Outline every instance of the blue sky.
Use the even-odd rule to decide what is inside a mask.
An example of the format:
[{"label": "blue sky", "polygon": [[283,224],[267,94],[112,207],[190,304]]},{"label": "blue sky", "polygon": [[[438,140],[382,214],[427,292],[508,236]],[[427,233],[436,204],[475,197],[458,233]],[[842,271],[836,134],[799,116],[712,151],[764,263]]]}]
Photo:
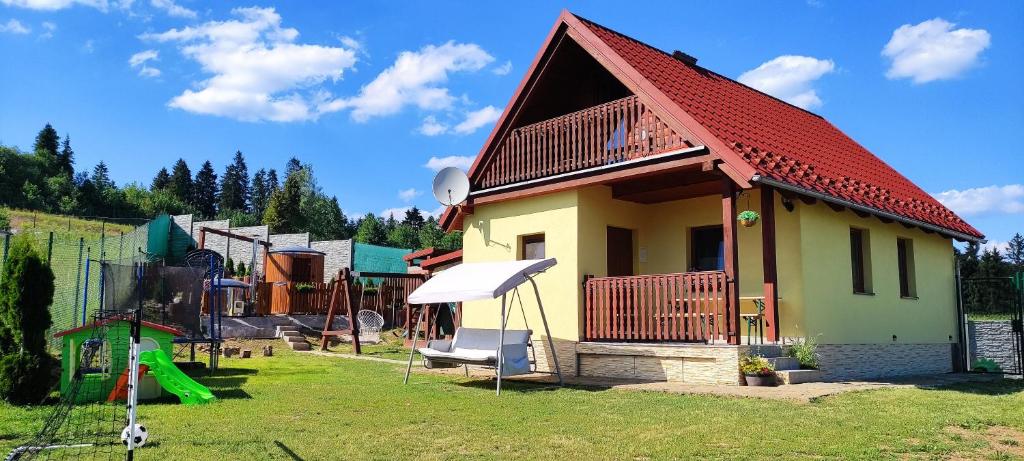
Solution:
[{"label": "blue sky", "polygon": [[347,214],[381,211],[415,205],[429,212],[438,208],[428,190],[435,165],[464,164],[476,154],[562,7],[668,51],[679,49],[699,58],[701,64],[819,113],[928,191],[937,195],[997,243],[1024,229],[1024,160],[1014,136],[1024,129],[1024,86],[1018,84],[1024,67],[1024,3],[886,2],[644,2],[643,8],[624,9],[622,2],[509,2],[481,5],[477,2],[208,2],[185,0],[0,0],[0,56],[6,67],[0,74],[0,143],[28,148],[40,126],[51,121],[61,134],[70,133],[80,170],[106,160],[117,183],[149,182],[156,170],[183,156],[194,169],[208,158],[220,172],[236,149],[245,153],[251,172],[260,167],[282,168],[289,155],[313,164],[323,190],[337,196]]}]

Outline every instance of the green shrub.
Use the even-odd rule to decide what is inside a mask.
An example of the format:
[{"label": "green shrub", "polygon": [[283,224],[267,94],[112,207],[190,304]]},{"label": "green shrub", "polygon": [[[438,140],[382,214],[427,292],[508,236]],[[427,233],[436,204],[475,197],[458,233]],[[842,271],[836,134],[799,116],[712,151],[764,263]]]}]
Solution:
[{"label": "green shrub", "polygon": [[10,231],[10,218],[8,212],[4,209],[0,209],[0,232],[5,232]]},{"label": "green shrub", "polygon": [[971,368],[973,371],[995,373],[1002,372],[1002,370],[998,363],[991,359],[982,357],[975,360]]},{"label": "green shrub", "polygon": [[790,346],[787,353],[788,357],[796,358],[799,362],[802,369],[818,369],[819,365],[819,361],[817,351],[817,344],[814,338],[806,338],[801,341]]},{"label": "green shrub", "polygon": [[13,403],[38,403],[50,391],[54,378],[51,372],[55,360],[47,353],[46,331],[52,324],[49,309],[54,293],[54,274],[24,236],[13,240],[0,282],[0,399]]},{"label": "green shrub", "polygon": [[13,404],[38,404],[49,394],[57,380],[53,369],[58,362],[47,354],[10,353],[0,358],[0,396],[6,401]]},{"label": "green shrub", "polygon": [[751,355],[743,357],[740,362],[740,369],[743,374],[747,376],[771,376],[774,372],[774,367],[767,359],[761,356]]},{"label": "green shrub", "polygon": [[295,286],[296,293],[305,293],[314,291],[315,288],[313,284],[309,283],[297,283]]}]

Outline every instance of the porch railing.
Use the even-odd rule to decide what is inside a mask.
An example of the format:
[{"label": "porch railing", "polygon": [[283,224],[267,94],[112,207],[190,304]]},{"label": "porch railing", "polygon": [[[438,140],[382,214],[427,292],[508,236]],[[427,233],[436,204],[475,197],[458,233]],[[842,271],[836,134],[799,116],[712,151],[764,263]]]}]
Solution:
[{"label": "porch railing", "polygon": [[633,159],[686,147],[684,139],[672,130],[634,95],[575,112],[514,129],[503,141],[481,181],[481,186],[486,188],[510,184]]},{"label": "porch railing", "polygon": [[730,335],[736,333],[737,326],[729,324],[732,307],[729,302],[727,276],[721,271],[699,272],[616,277],[587,278],[585,284],[584,339],[590,341],[631,341],[727,342]]}]

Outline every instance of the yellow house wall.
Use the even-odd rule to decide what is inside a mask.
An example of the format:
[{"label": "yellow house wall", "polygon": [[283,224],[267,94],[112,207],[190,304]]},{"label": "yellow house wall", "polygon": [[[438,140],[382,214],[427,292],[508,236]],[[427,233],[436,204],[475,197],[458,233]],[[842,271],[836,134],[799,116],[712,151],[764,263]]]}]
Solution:
[{"label": "yellow house wall", "polygon": [[[608,226],[620,227],[634,230],[634,266],[637,274],[650,274],[684,272],[689,269],[690,253],[690,228],[721,224],[721,198],[713,196],[646,205],[612,199],[610,187],[597,186],[579,190],[580,280],[585,275],[606,276],[606,230]],[[777,265],[780,291],[780,333],[784,336],[803,336],[804,318],[803,288],[799,238],[800,229],[799,210],[787,213],[776,196]],[[740,286],[741,296],[763,296],[761,226],[757,225],[750,228],[739,227],[738,235]],[[737,203],[738,209],[752,209],[760,212],[760,194],[757,189],[745,193]],[[755,309],[751,300],[741,302],[742,312],[749,312]]]},{"label": "yellow house wall", "polygon": [[[800,222],[800,253],[803,258],[803,282],[806,303],[809,307],[806,313],[808,331],[818,334],[820,343],[843,344],[852,343],[893,344],[893,334],[897,337],[896,343],[947,343],[956,337],[953,248],[951,241],[936,234],[927,234],[918,229],[908,229],[897,223],[886,224],[873,217],[862,218],[849,211],[837,212],[820,203],[810,206],[798,203]],[[853,294],[852,274],[849,232],[851,227],[867,229],[869,239],[872,295]],[[899,294],[896,237],[912,239],[918,299],[902,299]]]},{"label": "yellow house wall", "polygon": [[[521,253],[520,236],[541,233],[545,233],[545,255],[557,259],[558,264],[536,278],[545,308],[553,338],[578,341],[580,311],[581,281],[578,277],[577,204],[577,191],[569,191],[526,199],[479,206],[464,221],[463,262],[516,260]],[[508,327],[513,329],[522,328],[527,324],[539,337],[543,328],[533,291],[528,284],[521,287],[523,307],[521,312],[518,299],[511,302]],[[500,299],[494,300],[474,301],[463,304],[463,324],[474,327],[495,328],[499,327]],[[524,323],[522,310],[527,317]]]}]

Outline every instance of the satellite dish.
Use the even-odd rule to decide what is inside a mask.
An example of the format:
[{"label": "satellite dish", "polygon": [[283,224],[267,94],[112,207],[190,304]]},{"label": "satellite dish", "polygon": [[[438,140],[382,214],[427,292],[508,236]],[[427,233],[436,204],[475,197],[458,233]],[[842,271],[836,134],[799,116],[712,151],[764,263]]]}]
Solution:
[{"label": "satellite dish", "polygon": [[435,197],[442,205],[449,206],[456,205],[465,201],[468,196],[470,185],[467,175],[460,169],[455,167],[446,167],[438,172],[433,181],[433,193]]}]

